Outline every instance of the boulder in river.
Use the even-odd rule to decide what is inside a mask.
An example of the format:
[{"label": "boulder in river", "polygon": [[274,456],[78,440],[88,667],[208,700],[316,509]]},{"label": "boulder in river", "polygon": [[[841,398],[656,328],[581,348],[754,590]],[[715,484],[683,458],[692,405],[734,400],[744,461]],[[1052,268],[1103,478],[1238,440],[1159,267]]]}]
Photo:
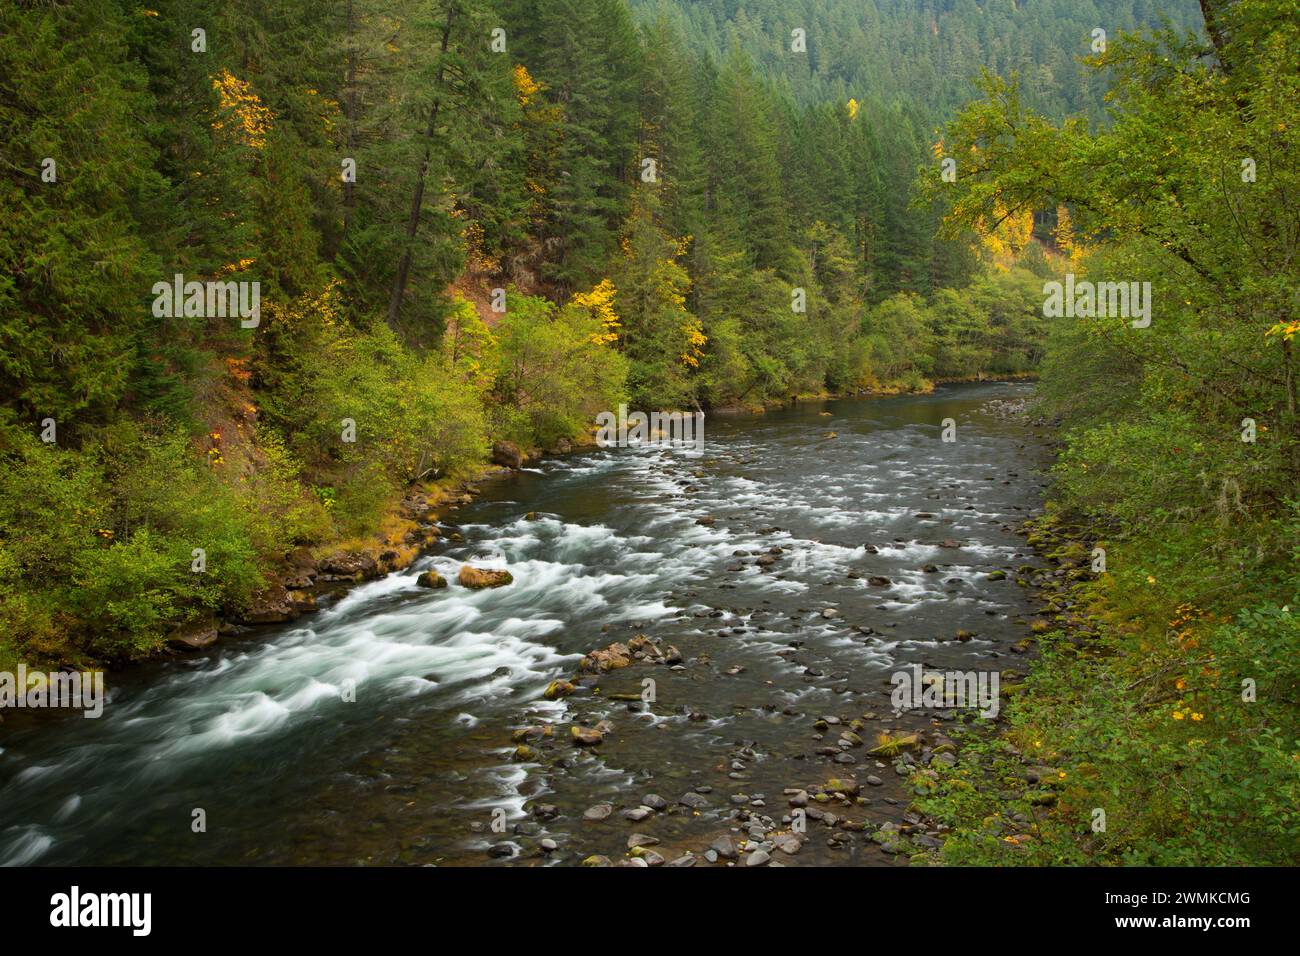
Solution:
[{"label": "boulder in river", "polygon": [[594,746],[603,742],[604,736],[600,731],[592,728],[586,728],[575,725],[571,727],[571,734],[573,742],[576,746]]},{"label": "boulder in river", "polygon": [[624,668],[632,664],[632,653],[629,646],[620,642],[616,642],[608,647],[589,652],[580,664],[579,670],[596,673],[604,673],[611,670]]},{"label": "boulder in river", "polygon": [[461,568],[457,579],[459,584],[464,587],[474,589],[493,588],[507,585],[513,582],[513,577],[509,571],[498,569],[478,569],[466,564]]},{"label": "boulder in river", "polygon": [[422,587],[437,589],[447,587],[447,581],[437,571],[429,570],[420,574],[417,579],[417,584]]},{"label": "boulder in river", "polygon": [[738,850],[736,842],[730,834],[721,836],[712,842],[709,847],[720,859],[735,860],[738,856]]},{"label": "boulder in river", "polygon": [[575,691],[577,687],[572,683],[563,679],[558,679],[551,682],[546,689],[543,696],[548,700],[554,700],[572,695]]}]

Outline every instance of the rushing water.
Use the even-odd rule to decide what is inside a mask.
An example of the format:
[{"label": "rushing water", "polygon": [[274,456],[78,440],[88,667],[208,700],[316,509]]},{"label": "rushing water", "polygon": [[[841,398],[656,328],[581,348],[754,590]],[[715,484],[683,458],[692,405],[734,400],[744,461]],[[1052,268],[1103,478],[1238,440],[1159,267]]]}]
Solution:
[{"label": "rushing water", "polygon": [[[1043,448],[1026,426],[988,413],[990,400],[1026,397],[1030,385],[996,383],[942,388],[932,395],[805,404],[760,416],[710,417],[703,454],[654,448],[596,450],[550,461],[486,485],[475,502],[444,518],[444,540],[407,571],[361,586],[313,616],[224,641],[210,652],[143,667],[112,680],[104,717],[10,715],[0,729],[0,862],[10,864],[497,863],[486,850],[508,841],[518,863],[575,863],[593,852],[619,858],[633,829],[657,836],[666,855],[707,848],[742,801],[777,817],[788,809],[782,791],[850,773],[888,778],[868,794],[870,821],[899,820],[908,797],[898,777],[855,750],[857,765],[834,764],[812,725],[819,716],[877,713],[889,728],[929,726],[933,717],[890,718],[888,677],[894,667],[915,662],[941,669],[1024,668],[1009,646],[1027,634],[1028,598],[1012,579],[987,581],[987,572],[1034,562],[1016,528],[1039,505]],[[551,702],[541,696],[549,680],[572,673],[582,653],[643,632],[681,649],[684,667],[635,665],[602,678],[599,695]],[[695,788],[705,788],[705,807],[659,814],[641,823],[584,821],[582,811],[597,802],[632,808],[653,791],[672,803]],[[436,568],[450,580],[463,562],[510,569],[516,583],[493,591],[425,590],[414,583],[421,570]],[[890,863],[870,841],[858,837],[837,849],[816,838],[787,863]],[[511,729],[553,720],[559,732],[543,763],[512,763]],[[615,728],[594,752],[568,746],[568,722],[605,717]],[[639,693],[646,676],[656,681],[656,701],[647,708],[609,699],[612,693]],[[775,564],[761,569],[752,554],[782,548]],[[945,417],[957,422],[956,442],[939,440]],[[489,828],[496,808],[505,809],[508,833]],[[195,808],[206,814],[206,832],[193,832]],[[355,681],[356,701],[340,699],[347,680]],[[951,640],[959,628],[977,633],[968,643]],[[549,855],[537,848],[542,836],[559,844]],[[871,574],[889,577],[889,587],[869,584]],[[555,806],[540,822],[536,804]]]}]

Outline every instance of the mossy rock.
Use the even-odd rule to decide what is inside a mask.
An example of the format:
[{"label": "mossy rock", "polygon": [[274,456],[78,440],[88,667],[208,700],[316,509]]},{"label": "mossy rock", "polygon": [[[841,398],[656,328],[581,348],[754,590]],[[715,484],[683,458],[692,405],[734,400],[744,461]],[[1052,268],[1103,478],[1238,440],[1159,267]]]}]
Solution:
[{"label": "mossy rock", "polygon": [[576,686],[570,682],[562,679],[558,679],[551,682],[546,689],[544,693],[545,700],[554,700],[571,695],[576,691]]},{"label": "mossy rock", "polygon": [[868,751],[869,755],[888,758],[894,758],[905,752],[919,750],[921,745],[920,738],[918,734],[904,734],[893,736],[881,732],[877,737],[877,746]]}]

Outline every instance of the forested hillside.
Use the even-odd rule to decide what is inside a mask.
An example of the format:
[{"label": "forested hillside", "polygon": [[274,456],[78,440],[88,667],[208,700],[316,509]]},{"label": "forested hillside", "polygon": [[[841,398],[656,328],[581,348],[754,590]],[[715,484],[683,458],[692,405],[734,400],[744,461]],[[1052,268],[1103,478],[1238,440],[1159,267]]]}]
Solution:
[{"label": "forested hillside", "polygon": [[[1080,61],[1096,27],[1110,34],[1168,23],[1181,33],[1200,29],[1201,16],[1197,0],[631,0],[639,19],[666,18],[694,48],[720,58],[735,44],[753,58],[759,70],[797,101],[810,104],[854,98],[884,107],[903,105],[923,125],[941,121],[976,94],[975,82],[984,68],[1004,77],[1018,71],[1024,81],[1026,104],[1049,116],[1083,115],[1096,122],[1104,119],[1105,76],[1084,68]],[[807,56],[788,56],[792,30],[805,31]]]}]

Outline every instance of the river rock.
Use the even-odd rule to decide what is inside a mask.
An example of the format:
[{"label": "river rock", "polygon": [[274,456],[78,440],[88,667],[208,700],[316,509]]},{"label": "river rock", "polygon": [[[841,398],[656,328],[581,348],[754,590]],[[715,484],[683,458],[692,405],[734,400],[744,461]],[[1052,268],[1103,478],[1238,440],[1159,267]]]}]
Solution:
[{"label": "river rock", "polygon": [[580,727],[575,725],[571,727],[571,734],[573,742],[576,746],[594,746],[603,742],[604,736],[602,732],[596,729]]},{"label": "river rock", "polygon": [[265,624],[286,622],[297,616],[290,602],[287,590],[280,586],[272,586],[254,596],[248,609],[239,616],[238,621],[245,624]]},{"label": "river rock", "polygon": [[497,441],[492,448],[492,459],[493,463],[517,470],[523,465],[523,455],[518,445],[511,441]]},{"label": "river rock", "polygon": [[610,804],[597,804],[584,811],[583,818],[589,821],[603,821],[612,815],[613,809]]},{"label": "river rock", "polygon": [[434,589],[447,588],[447,580],[436,571],[432,570],[428,570],[420,574],[417,578],[417,584],[422,587]]},{"label": "river rock", "polygon": [[546,689],[543,696],[548,700],[554,700],[572,695],[577,689],[575,685],[567,680],[558,679],[551,682]]},{"label": "river rock", "polygon": [[629,666],[632,662],[632,653],[629,646],[620,642],[616,642],[608,647],[589,652],[579,665],[579,670],[595,673],[604,673],[615,669],[619,669]]},{"label": "river rock", "polygon": [[363,552],[347,551],[329,555],[318,563],[319,577],[326,581],[357,581],[373,579],[379,575],[380,571],[378,563],[374,556]]},{"label": "river rock", "polygon": [[185,650],[201,650],[215,643],[218,638],[218,630],[215,620],[206,619],[179,629],[173,632],[168,639],[169,645]]},{"label": "river rock", "polygon": [[509,571],[498,569],[478,569],[466,564],[460,570],[457,581],[461,586],[472,589],[495,588],[513,583],[513,576]]},{"label": "river rock", "polygon": [[857,795],[860,789],[859,785],[855,778],[851,777],[833,777],[828,780],[822,789],[827,794],[842,793],[849,797]]},{"label": "river rock", "polygon": [[727,834],[719,837],[710,844],[709,850],[716,854],[718,858],[729,860],[737,859],[739,854],[735,839],[731,835]]}]

